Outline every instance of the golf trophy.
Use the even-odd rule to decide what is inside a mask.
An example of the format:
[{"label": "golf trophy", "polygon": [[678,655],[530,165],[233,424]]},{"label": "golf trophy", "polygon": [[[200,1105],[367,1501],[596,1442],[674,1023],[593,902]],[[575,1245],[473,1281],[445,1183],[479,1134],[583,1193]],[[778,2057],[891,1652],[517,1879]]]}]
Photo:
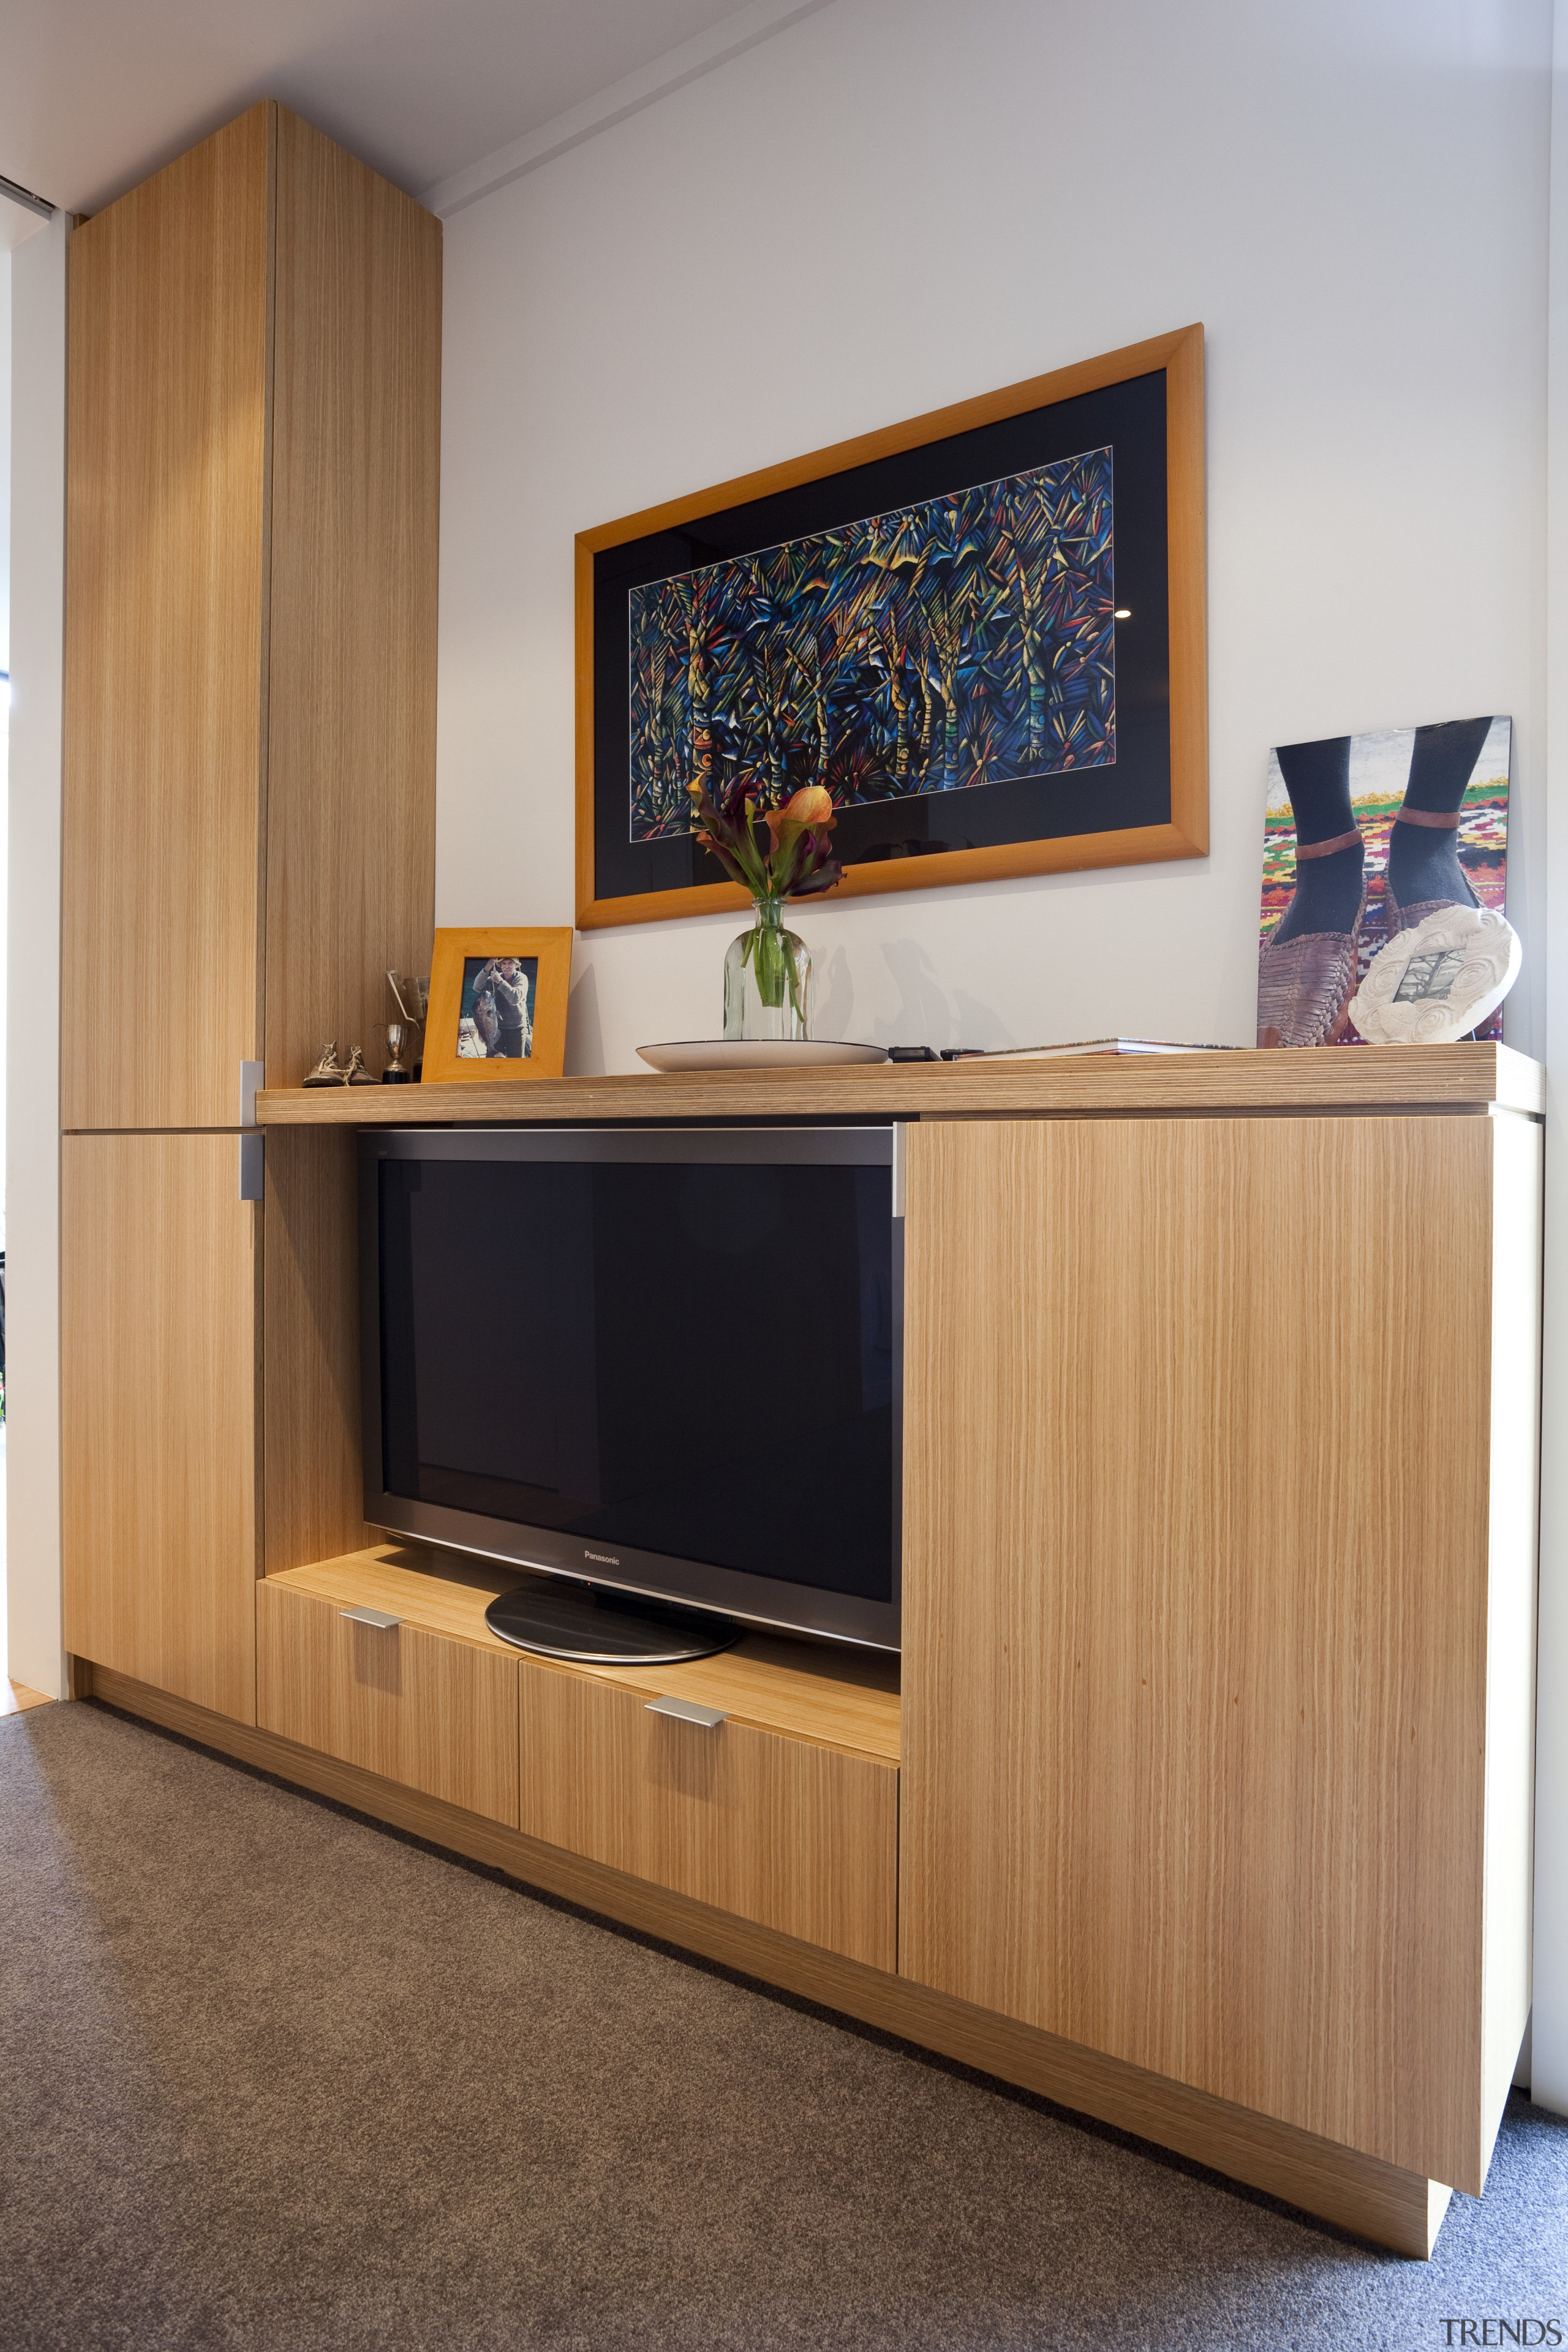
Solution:
[{"label": "golf trophy", "polygon": [[413,1074],[402,1059],[405,1047],[412,1043],[412,1025],[403,1022],[391,1022],[386,1024],[385,1035],[389,1058],[383,1071],[381,1081],[384,1085],[411,1083]]},{"label": "golf trophy", "polygon": [[[387,1024],[386,1034],[389,1060],[383,1073],[383,1083],[398,1084],[417,1081],[422,1074],[424,1025],[428,1009],[429,978],[411,976],[389,969],[387,975],[391,995],[399,1017]],[[413,1056],[413,1066],[410,1070],[404,1058],[405,1054]]]}]

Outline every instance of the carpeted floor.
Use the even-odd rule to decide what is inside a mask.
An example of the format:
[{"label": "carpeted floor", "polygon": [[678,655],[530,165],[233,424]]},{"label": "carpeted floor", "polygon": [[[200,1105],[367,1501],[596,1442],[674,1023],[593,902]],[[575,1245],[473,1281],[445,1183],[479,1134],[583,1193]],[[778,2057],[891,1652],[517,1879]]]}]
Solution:
[{"label": "carpeted floor", "polygon": [[247,2352],[360,2352],[360,2347],[845,2347],[845,2352],[1038,2347],[1441,2347],[1470,2319],[1554,2318],[1568,2343],[1568,2123],[1513,2101],[1482,2203],[1456,2200],[1430,2265],[1378,2254],[1173,2158],[585,1918],[92,1706],[53,1706],[0,1721],[0,2346],[247,2348]]}]

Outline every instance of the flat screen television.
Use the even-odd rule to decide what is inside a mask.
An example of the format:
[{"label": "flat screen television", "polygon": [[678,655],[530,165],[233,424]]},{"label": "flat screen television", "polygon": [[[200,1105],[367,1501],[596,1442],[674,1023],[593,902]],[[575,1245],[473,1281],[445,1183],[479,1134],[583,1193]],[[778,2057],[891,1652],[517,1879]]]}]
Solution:
[{"label": "flat screen television", "polygon": [[[889,1649],[899,1646],[903,1227],[894,1203],[894,1129],[381,1129],[360,1137],[365,1516],[375,1526],[639,1601],[687,1606],[764,1626]],[[563,1654],[600,1654],[569,1642]]]}]

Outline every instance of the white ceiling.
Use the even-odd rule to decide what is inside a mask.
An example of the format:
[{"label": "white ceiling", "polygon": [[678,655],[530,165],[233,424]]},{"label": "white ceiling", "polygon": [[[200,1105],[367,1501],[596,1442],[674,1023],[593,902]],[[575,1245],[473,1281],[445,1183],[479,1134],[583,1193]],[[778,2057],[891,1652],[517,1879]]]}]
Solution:
[{"label": "white ceiling", "polygon": [[[263,95],[281,99],[408,192],[421,196],[503,149],[521,154],[535,133],[624,82],[628,103],[643,101],[654,63],[680,49],[695,70],[807,11],[765,0],[738,9],[736,0],[0,0],[0,173],[69,211],[91,213]],[[0,198],[0,244],[8,247],[37,225],[35,217]],[[742,39],[715,41],[713,31],[731,21]]]}]

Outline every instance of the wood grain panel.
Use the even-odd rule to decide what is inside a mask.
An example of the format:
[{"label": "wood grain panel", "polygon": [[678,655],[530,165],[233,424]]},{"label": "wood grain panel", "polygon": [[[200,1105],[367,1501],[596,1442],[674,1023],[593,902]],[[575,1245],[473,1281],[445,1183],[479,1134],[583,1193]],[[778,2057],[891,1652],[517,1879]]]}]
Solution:
[{"label": "wood grain panel", "polygon": [[387,967],[428,972],[434,916],[436,626],[439,445],[441,231],[438,220],[284,108],[278,132],[271,635],[267,837],[267,1064],[274,1083],[298,1084],[328,1037],[362,1044],[374,1071],[384,1062]]},{"label": "wood grain panel", "polygon": [[72,237],[70,277],[62,854],[61,1121],[66,1128],[210,1127],[236,1121],[239,1060],[258,1055],[258,855],[266,584],[268,179],[272,109],[263,103],[88,222]]},{"label": "wood grain panel", "polygon": [[912,1132],[909,1164],[902,1969],[921,1982],[1415,2171],[1479,2192],[1492,1121],[1391,1118],[947,1125]]},{"label": "wood grain panel", "polygon": [[1479,2167],[1483,2175],[1489,2161],[1531,2010],[1542,1332],[1542,1130],[1534,1121],[1500,1113],[1492,1123],[1494,1207],[1491,1282],[1493,1310],[1489,1449],[1484,1919]]},{"label": "wood grain panel", "polygon": [[365,1542],[360,1413],[357,1208],[353,1137],[343,1130],[274,1132],[265,1143],[263,1347],[265,1448],[263,1533],[265,1568],[269,1572],[342,1553]]},{"label": "wood grain panel", "polygon": [[258,1115],[263,1125],[398,1125],[618,1118],[646,1120],[859,1115],[876,1118],[1059,1117],[1243,1110],[1364,1109],[1403,1105],[1439,1110],[1482,1109],[1495,1102],[1534,1114],[1544,1109],[1542,1066],[1500,1045],[1308,1051],[1245,1049],[1190,1055],[1083,1058],[1047,1063],[888,1065],[790,1072],[611,1075],[492,1087],[480,1099],[462,1085],[422,1085],[417,1088],[267,1090],[258,1098]]},{"label": "wood grain panel", "polygon": [[370,1543],[353,1552],[294,1568],[273,1580],[284,1587],[311,1593],[344,1606],[367,1606],[397,1614],[427,1631],[516,1660],[518,1650],[491,1633],[483,1619],[489,1601],[518,1582],[518,1573],[501,1563],[479,1559],[435,1548],[388,1540]]},{"label": "wood grain panel", "polygon": [[897,1767],[727,1722],[710,1728],[648,1713],[647,1695],[525,1659],[521,1665],[521,1800],[519,1824],[522,1833],[885,1970],[896,1965]]},{"label": "wood grain panel", "polygon": [[238,1199],[237,1139],[231,1135],[67,1136],[61,1145],[62,1527],[65,1643],[69,1650],[245,1723],[255,1721],[254,1620],[258,1422],[258,1212]]},{"label": "wood grain panel", "polygon": [[256,1587],[258,1634],[258,1721],[262,1728],[463,1809],[515,1827],[518,1821],[517,1667],[514,1661],[403,1624],[385,1630],[345,1620],[338,1604],[272,1581]]},{"label": "wood grain panel", "polygon": [[[561,1668],[653,1696],[663,1693],[726,1710],[736,1721],[897,1763],[899,1753],[898,1660],[839,1646],[752,1635],[721,1655],[674,1665]],[[427,1629],[516,1658],[519,1652],[489,1631],[483,1613],[491,1598],[527,1580],[524,1572],[498,1562],[463,1561],[461,1556],[433,1548],[390,1542],[295,1569],[279,1580],[348,1605],[365,1605],[398,1613]]]},{"label": "wood grain panel", "polygon": [[590,1675],[650,1695],[668,1695],[724,1710],[736,1722],[833,1746],[896,1764],[900,1757],[900,1665],[895,1656],[756,1634],[720,1655],[684,1664],[584,1669]]},{"label": "wood grain panel", "polygon": [[1168,509],[1170,527],[1168,571],[1170,674],[1171,833],[1176,845],[1166,855],[1207,854],[1209,844],[1206,634],[1206,520],[1204,335],[1199,328],[1173,338],[1166,368]]},{"label": "wood grain panel", "polygon": [[1436,2183],[927,1989],[543,1843],[266,1732],[239,1727],[114,1673],[100,1670],[93,1693],[107,1702],[615,1920],[783,1988],[1163,2145],[1403,2254],[1426,2257],[1449,2192]]}]

